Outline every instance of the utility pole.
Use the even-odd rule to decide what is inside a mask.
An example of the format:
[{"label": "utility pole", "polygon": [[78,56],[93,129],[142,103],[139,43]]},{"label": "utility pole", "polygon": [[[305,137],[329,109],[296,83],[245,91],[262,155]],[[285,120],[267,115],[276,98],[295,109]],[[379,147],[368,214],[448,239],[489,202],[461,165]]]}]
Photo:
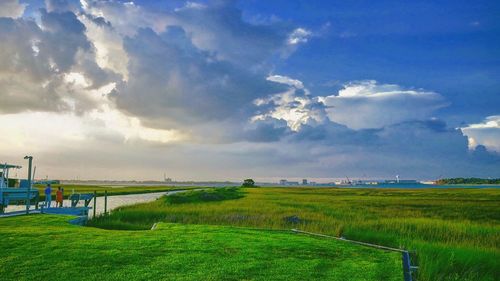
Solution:
[{"label": "utility pole", "polygon": [[28,160],[28,185],[27,190],[26,209],[26,214],[29,214],[30,202],[31,187],[32,179],[32,172],[31,174],[32,168],[32,163],[33,157],[31,156],[26,156],[23,158]]}]

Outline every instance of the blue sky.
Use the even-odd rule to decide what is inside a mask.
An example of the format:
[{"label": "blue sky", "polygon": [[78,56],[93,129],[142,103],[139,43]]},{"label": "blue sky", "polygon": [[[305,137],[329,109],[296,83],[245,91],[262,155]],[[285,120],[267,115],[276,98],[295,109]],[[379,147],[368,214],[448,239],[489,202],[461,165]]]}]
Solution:
[{"label": "blue sky", "polygon": [[[205,180],[253,177],[259,180],[308,177],[323,181],[346,177],[387,178],[399,174],[407,178],[432,179],[440,176],[468,176],[499,177],[500,157],[500,2],[489,1],[180,1],[6,0],[0,4],[0,38],[7,43],[0,45],[0,99],[0,122],[8,123],[13,136],[0,141],[0,151],[9,162],[30,150],[39,160],[42,173],[54,177],[150,179],[167,172],[172,178]],[[51,138],[49,145],[39,139]]]},{"label": "blue sky", "polygon": [[277,72],[284,72],[303,81],[321,95],[333,92],[329,87],[321,86],[331,80],[341,82],[354,80],[373,79],[385,83],[392,83],[433,90],[448,98],[453,105],[439,113],[443,117],[452,118],[455,126],[459,122],[476,122],[482,120],[483,116],[497,114],[500,103],[500,47],[500,22],[499,18],[500,2],[495,1],[271,1],[243,1],[240,5],[249,18],[275,15],[280,18],[298,23],[312,29],[319,29],[326,24],[330,25],[323,35],[310,41],[285,62],[277,66]]}]

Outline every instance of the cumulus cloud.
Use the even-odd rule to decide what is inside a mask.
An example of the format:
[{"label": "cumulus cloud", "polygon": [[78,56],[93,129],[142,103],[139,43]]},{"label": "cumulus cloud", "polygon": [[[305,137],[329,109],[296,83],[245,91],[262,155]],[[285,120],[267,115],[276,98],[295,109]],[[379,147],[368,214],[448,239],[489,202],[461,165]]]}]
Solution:
[{"label": "cumulus cloud", "polygon": [[254,25],[243,20],[241,11],[237,9],[232,1],[215,1],[209,5],[200,7],[189,5],[182,9],[178,9],[174,16],[174,22],[184,28],[192,37],[193,44],[201,49],[213,52],[218,59],[231,61],[240,64],[252,65],[259,64],[278,52],[282,49],[287,39],[286,34],[291,28],[280,24]]},{"label": "cumulus cloud", "polygon": [[273,95],[267,98],[260,98],[253,101],[258,106],[269,108],[267,112],[253,116],[251,121],[256,122],[272,118],[285,121],[292,131],[298,131],[303,124],[318,124],[324,122],[325,118],[325,113],[323,105],[317,101],[317,98],[311,97],[309,91],[305,89],[301,81],[278,75],[272,75],[267,78],[267,80],[290,86],[287,91]]},{"label": "cumulus cloud", "polygon": [[[481,176],[494,174],[496,167],[500,162],[499,155],[486,151],[482,145],[473,154],[467,151],[468,141],[460,129],[449,128],[444,121],[430,116],[433,111],[447,104],[441,96],[433,92],[406,90],[396,85],[379,85],[374,81],[353,82],[340,91],[339,96],[313,97],[300,81],[283,75],[272,75],[267,79],[290,86],[288,91],[273,95],[266,99],[258,99],[254,102],[265,109],[263,114],[257,115],[253,118],[254,122],[265,121],[268,129],[266,133],[280,134],[280,146],[286,147],[291,151],[301,150],[299,158],[303,161],[298,165],[309,171],[313,170],[319,174],[331,173],[354,176],[351,171],[363,171],[373,178],[399,174],[409,177],[416,176],[420,178],[435,178],[442,174],[453,176]],[[339,118],[331,113],[339,108],[331,106],[333,97],[341,97],[344,107],[339,113],[347,115]],[[279,120],[286,123],[289,130],[276,130],[277,126],[271,126],[270,120]],[[474,165],[479,165],[483,168],[479,174]],[[487,127],[497,126],[490,122]],[[414,112],[406,112],[410,107]],[[386,119],[382,114],[389,115]]]},{"label": "cumulus cloud", "polygon": [[[224,139],[236,139],[247,134],[240,129],[248,125],[247,121],[254,115],[257,106],[251,101],[285,91],[287,87],[278,81],[267,79],[269,69],[266,65],[274,55],[279,55],[288,45],[287,41],[294,28],[282,22],[272,22],[265,24],[255,24],[244,21],[242,14],[233,1],[210,1],[204,5],[190,1],[175,9],[158,12],[133,3],[121,3],[117,1],[82,1],[82,16],[78,17],[86,25],[86,34],[95,46],[98,66],[123,76],[111,94],[119,109],[142,120],[146,125],[158,128],[178,128],[201,133],[217,130],[222,126],[227,129],[229,119],[236,130],[233,134],[238,136],[219,136]],[[309,30],[295,29],[294,38],[302,43],[307,40]]]},{"label": "cumulus cloud", "polygon": [[266,80],[260,76],[233,64],[218,60],[209,54],[196,48],[180,27],[169,27],[164,33],[158,34],[150,29],[140,29],[136,36],[126,38],[124,45],[129,58],[129,80],[118,86],[114,98],[119,108],[143,119],[150,125],[163,128],[185,126],[189,127],[204,123],[231,119],[236,122],[247,119],[252,113],[252,102],[256,97],[269,95],[282,89],[278,84]]},{"label": "cumulus cloud", "polygon": [[[205,5],[189,2],[177,9],[159,12],[141,7],[132,2],[100,1],[46,0],[46,10],[41,9],[39,22],[30,19],[6,20],[0,34],[4,39],[0,52],[5,58],[2,62],[4,78],[0,80],[3,102],[0,109],[5,112],[16,112],[28,110],[43,111],[74,111],[80,113],[100,107],[92,91],[115,85],[110,96],[120,110],[139,119],[145,124],[157,128],[182,128],[188,131],[206,132],[221,126],[226,128],[229,119],[235,128],[244,128],[256,109],[255,99],[284,91],[286,87],[282,83],[266,79],[267,71],[261,67],[267,59],[286,45],[287,33],[293,29],[277,23],[256,25],[243,21],[241,11],[230,1],[215,1]],[[239,139],[226,133],[224,139]],[[234,132],[234,135],[244,136],[245,132]],[[105,96],[109,92],[97,91]],[[122,20],[127,14],[127,21]]]},{"label": "cumulus cloud", "polygon": [[483,146],[492,151],[500,152],[500,115],[487,117],[483,122],[468,125],[468,126],[460,128],[464,134],[468,137],[469,141],[469,148],[473,150],[478,146]]},{"label": "cumulus cloud", "polygon": [[[113,165],[116,178],[124,177],[119,169],[140,169],[146,178],[162,173],[164,167],[186,178],[193,178],[191,170],[197,170],[197,179],[224,179],[229,176],[246,177],[251,174],[273,177],[304,175],[337,177],[363,170],[372,177],[396,174],[436,178],[439,173],[462,176],[464,172],[492,174],[498,166],[500,157],[491,151],[498,146],[498,116],[490,117],[482,123],[470,125],[459,130],[449,128],[444,121],[432,117],[435,111],[448,103],[436,92],[371,81],[348,82],[336,95],[318,96],[308,90],[305,83],[292,77],[274,74],[273,60],[285,59],[293,51],[317,35],[308,29],[277,20],[255,23],[245,21],[233,1],[187,2],[175,9],[159,11],[124,1],[47,0],[37,19],[0,17],[0,123],[7,124],[10,138],[0,140],[0,151],[6,158],[31,150],[43,159],[41,167],[50,167],[62,175],[77,175],[71,166],[92,166],[84,172],[102,177]],[[467,145],[476,149],[468,152]]]},{"label": "cumulus cloud", "polygon": [[[206,5],[193,2],[188,2],[182,7],[169,11],[156,12],[131,3],[123,4],[113,1],[89,1],[84,11],[98,17],[102,16],[112,23],[119,32],[128,36],[134,36],[140,28],[150,28],[157,33],[162,33],[170,26],[179,26],[183,28],[196,48],[210,53],[217,59],[250,66],[258,66],[274,55],[280,53],[287,43],[289,33],[293,28],[283,23],[253,24],[243,21],[242,12],[235,5],[235,1],[211,1]],[[305,35],[298,34],[300,42],[305,40]],[[122,20],[127,17],[127,21]]]},{"label": "cumulus cloud", "polygon": [[406,178],[436,179],[441,175],[451,176],[489,176],[498,174],[498,166],[500,162],[500,156],[481,149],[472,153],[467,152],[468,140],[459,130],[450,128],[441,120],[434,119],[423,121],[411,121],[388,126],[382,129],[368,129],[354,130],[335,123],[327,123],[314,127],[305,125],[295,134],[286,136],[280,146],[285,147],[292,154],[299,150],[301,162],[297,164],[300,168],[318,176],[330,175],[356,177],[381,178],[394,176],[398,174]]},{"label": "cumulus cloud", "polygon": [[123,37],[118,34],[114,28],[104,18],[100,17],[96,18],[90,15],[82,14],[79,18],[86,28],[86,35],[95,48],[95,60],[98,66],[104,69],[107,69],[117,74],[121,75],[121,80],[128,80],[128,56],[123,47]]},{"label": "cumulus cloud", "polygon": [[19,0],[3,0],[1,1],[0,2],[0,17],[3,17],[18,18],[22,16],[26,7],[26,4],[23,4],[19,3]]},{"label": "cumulus cloud", "polygon": [[101,69],[95,62],[93,45],[87,39],[85,35],[85,27],[72,12],[55,13],[49,12],[41,9],[40,26],[34,21],[30,19],[18,19],[0,18],[0,79],[0,97],[2,101],[0,105],[0,111],[7,112],[16,112],[30,110],[48,111],[85,110],[92,103],[93,97],[89,95],[87,91],[76,91],[71,83],[66,79],[70,73],[77,73],[85,78],[88,90],[93,90],[103,87],[116,77],[112,72]]},{"label": "cumulus cloud", "polygon": [[333,121],[347,126],[354,129],[381,128],[388,125],[400,123],[405,121],[427,119],[434,111],[447,105],[447,102],[438,94],[434,92],[414,89],[405,89],[398,85],[390,84],[380,84],[373,80],[366,81],[351,82],[338,92],[338,95],[332,95],[321,98],[321,101],[327,106],[328,117]]}]

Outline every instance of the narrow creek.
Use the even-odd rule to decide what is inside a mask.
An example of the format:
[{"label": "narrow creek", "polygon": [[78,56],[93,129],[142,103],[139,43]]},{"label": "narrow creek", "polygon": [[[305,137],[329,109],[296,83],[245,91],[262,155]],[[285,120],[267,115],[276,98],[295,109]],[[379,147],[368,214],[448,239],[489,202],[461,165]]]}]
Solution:
[{"label": "narrow creek", "polygon": [[[164,195],[173,194],[188,191],[186,190],[178,190],[174,191],[158,192],[150,193],[134,194],[124,195],[120,195],[108,196],[107,201],[107,208],[108,212],[112,210],[122,206],[148,202],[154,201]],[[104,209],[105,201],[103,196],[97,198],[96,205],[96,215],[104,213]],[[24,205],[9,205],[5,210],[6,214],[8,212],[22,211],[26,209]],[[64,207],[68,207],[72,204],[70,200],[64,200],[63,205]],[[93,210],[90,210],[89,217],[93,217]],[[52,200],[51,207],[55,207],[55,202],[56,201]],[[79,202],[79,206],[83,206],[83,202]],[[93,202],[88,206],[93,207]],[[30,209],[34,210],[34,206]],[[202,190],[200,189],[193,189],[196,190]]]}]

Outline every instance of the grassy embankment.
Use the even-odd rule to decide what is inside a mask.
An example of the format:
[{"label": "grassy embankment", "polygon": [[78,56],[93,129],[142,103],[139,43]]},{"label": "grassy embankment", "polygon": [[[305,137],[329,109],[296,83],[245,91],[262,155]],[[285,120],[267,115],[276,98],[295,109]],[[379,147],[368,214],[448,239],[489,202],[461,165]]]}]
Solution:
[{"label": "grassy embankment", "polygon": [[416,251],[420,268],[417,280],[431,281],[442,280],[499,280],[500,272],[500,189],[372,189],[257,188],[244,190],[245,197],[235,200],[178,204],[168,197],[161,198],[154,202],[125,207],[115,210],[111,215],[94,220],[90,224],[104,228],[147,229],[157,221],[191,224],[204,224],[258,227],[273,229],[286,229],[295,228],[390,246],[404,248]]},{"label": "grassy embankment", "polygon": [[380,280],[397,281],[401,280],[401,263],[399,254],[364,247],[327,239],[319,239],[306,236],[293,234],[288,231],[267,231],[223,226],[191,225],[160,223],[155,230],[135,231],[107,230],[70,225],[66,216],[32,215],[0,219],[0,280],[214,280],[324,280],[343,281],[347,280],[374,281]]},{"label": "grassy embankment", "polygon": [[[64,189],[64,197],[67,198],[73,191],[73,189],[75,193],[92,193],[95,191],[97,192],[97,196],[104,196],[106,190],[109,196],[118,195],[123,195],[143,193],[150,193],[176,190],[195,189],[203,187],[189,186],[122,186],[114,186],[92,185],[83,185],[61,184],[51,184],[53,199],[59,186]],[[40,196],[40,200],[44,200],[45,196],[44,193],[45,185],[34,185],[39,191]]]}]

